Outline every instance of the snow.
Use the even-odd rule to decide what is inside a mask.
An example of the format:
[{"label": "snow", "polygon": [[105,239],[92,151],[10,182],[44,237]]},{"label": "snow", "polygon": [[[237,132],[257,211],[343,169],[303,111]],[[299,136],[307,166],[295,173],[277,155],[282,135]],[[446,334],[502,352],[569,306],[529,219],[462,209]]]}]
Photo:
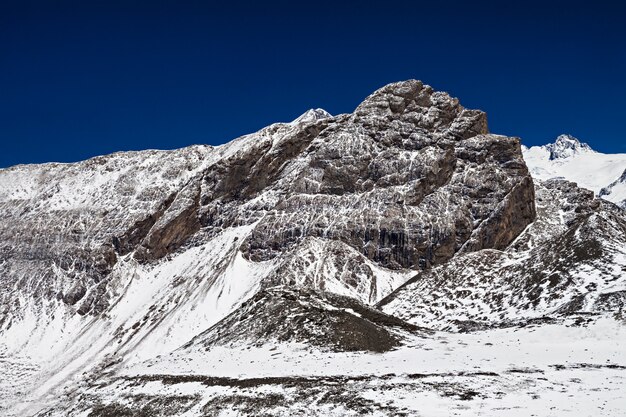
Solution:
[{"label": "snow", "polygon": [[[262,390],[288,394],[289,388],[278,382],[272,383],[271,378],[318,378],[341,377],[353,381],[365,378],[363,383],[351,382],[359,396],[425,416],[462,415],[513,416],[544,415],[596,415],[619,416],[626,404],[623,393],[626,388],[626,325],[607,317],[598,317],[586,326],[573,325],[573,319],[563,323],[481,331],[469,334],[439,332],[427,337],[410,337],[405,345],[395,350],[381,354],[358,352],[341,353],[316,350],[300,344],[268,344],[263,346],[215,347],[209,349],[178,350],[169,355],[124,368],[120,373],[126,378],[141,378],[147,376],[174,375],[223,377],[242,381],[254,378],[270,378],[266,383],[246,395],[260,395]],[[178,388],[187,394],[193,393],[208,398],[241,392],[224,386],[207,388],[188,381]],[[137,393],[152,392],[171,393],[174,388],[151,381],[139,387]],[[114,398],[122,393],[128,394],[128,387],[112,384],[106,395]],[[474,391],[476,396],[468,400],[460,400],[446,391]],[[274,415],[281,415],[279,407]]]},{"label": "snow", "polygon": [[[77,379],[81,374],[108,357],[126,352],[125,362],[131,363],[148,359],[175,349],[223,318],[259,289],[260,282],[272,267],[271,262],[252,263],[242,258],[237,246],[255,225],[226,229],[228,230],[203,245],[191,248],[155,266],[140,265],[129,256],[117,265],[112,274],[121,280],[118,300],[107,312],[106,317],[84,321],[80,316],[69,312],[61,315],[60,307],[53,311],[42,311],[31,305],[26,309],[23,322],[6,330],[0,346],[8,357],[18,354],[29,357],[29,366],[40,367],[43,372],[38,375],[36,386],[30,397],[31,401],[46,395],[56,387]],[[0,370],[6,371],[4,364],[0,363]],[[82,343],[75,343],[78,338]]]},{"label": "snow", "polygon": [[[308,238],[300,247],[288,256],[284,264],[288,266],[289,273],[293,275],[296,285],[311,285],[329,292],[354,298],[366,303],[376,303],[400,286],[413,276],[416,272],[408,269],[392,270],[379,266],[345,243],[317,238]],[[353,283],[356,278],[358,284]]]},{"label": "snow", "polygon": [[[217,160],[213,146],[193,146],[173,151],[150,150],[138,152],[122,152],[94,158],[74,164],[54,163],[35,165],[20,165],[0,170],[0,202],[11,200],[37,199],[38,209],[57,210],[74,210],[82,208],[97,209],[113,209],[120,195],[127,197],[135,197],[149,185],[169,189],[173,191],[190,178]],[[176,170],[176,175],[171,175],[170,169]]]},{"label": "snow", "polygon": [[[553,365],[573,366],[581,363],[605,365],[626,365],[626,326],[610,317],[600,317],[589,325],[580,327],[561,323],[463,333],[436,332],[433,336],[413,337],[403,346],[396,350],[380,354],[357,352],[332,352],[313,350],[302,344],[268,344],[261,346],[226,347],[222,346],[212,347],[209,351],[199,348],[195,350],[180,349],[169,355],[129,367],[122,375],[206,375],[235,378],[272,377],[300,375],[317,376],[346,375],[350,376],[393,373],[402,374],[440,374],[479,371],[501,373],[514,368],[539,369],[547,370]],[[322,361],[326,366],[319,366]]]},{"label": "snow", "polygon": [[297,118],[290,122],[291,125],[296,125],[302,123],[307,123],[326,118],[332,117],[332,115],[325,110],[320,108],[310,109],[308,110]]}]

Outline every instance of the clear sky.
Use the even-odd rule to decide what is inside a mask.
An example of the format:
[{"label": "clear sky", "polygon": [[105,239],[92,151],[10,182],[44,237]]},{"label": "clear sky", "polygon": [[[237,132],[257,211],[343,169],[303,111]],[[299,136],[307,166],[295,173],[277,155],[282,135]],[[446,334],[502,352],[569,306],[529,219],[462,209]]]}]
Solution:
[{"label": "clear sky", "polygon": [[528,145],[547,143],[561,133],[570,133],[603,152],[626,152],[626,8],[617,1],[560,2],[394,1],[219,2],[230,6],[216,6],[212,1],[54,1],[0,0],[0,168],[19,163],[78,160],[115,151],[152,148],[170,149],[197,143],[219,144],[277,121],[290,121],[310,107],[321,107],[334,114],[351,112],[365,96],[386,83],[414,77],[460,98],[462,105],[487,111],[491,131],[519,137]]}]

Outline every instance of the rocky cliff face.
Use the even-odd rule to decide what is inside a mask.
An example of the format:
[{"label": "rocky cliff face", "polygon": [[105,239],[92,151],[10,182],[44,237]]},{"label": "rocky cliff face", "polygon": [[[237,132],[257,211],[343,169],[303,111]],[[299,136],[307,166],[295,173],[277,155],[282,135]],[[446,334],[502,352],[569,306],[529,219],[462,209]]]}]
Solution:
[{"label": "rocky cliff face", "polygon": [[[211,167],[205,175],[199,210],[202,223],[207,229],[258,222],[242,246],[245,257],[254,261],[267,261],[292,250],[308,237],[336,240],[347,244],[378,264],[391,269],[424,268],[447,260],[463,247],[470,251],[486,247],[504,248],[534,217],[532,182],[521,158],[518,140],[487,134],[485,114],[467,110],[445,94],[438,93],[416,81],[389,85],[371,95],[358,107],[354,114],[271,127],[260,134],[272,138]],[[242,203],[248,204],[245,210],[237,209]]]},{"label": "rocky cliff face", "polygon": [[622,209],[594,197],[592,192],[579,188],[573,183],[561,180],[536,181],[538,218],[504,251],[484,250],[457,257],[445,264],[419,274],[381,302],[379,306],[384,311],[419,325],[426,324],[440,328],[465,330],[493,326],[511,325],[528,320],[582,313],[591,314],[609,312],[620,317],[624,314],[625,301],[624,282],[626,275],[626,216]]},{"label": "rocky cliff face", "polygon": [[[199,146],[173,151],[152,151],[114,154],[78,163],[15,167],[0,171],[0,298],[2,309],[0,324],[7,356],[21,350],[43,363],[55,357],[32,396],[42,395],[87,370],[98,372],[168,353],[220,321],[261,289],[279,285],[331,292],[372,304],[386,296],[412,276],[462,256],[469,257],[478,251],[507,249],[535,218],[535,189],[523,159],[519,140],[488,133],[485,113],[463,108],[458,101],[415,80],[387,85],[366,98],[353,113],[334,116],[317,109],[289,123],[278,123],[217,148]],[[343,314],[337,320],[349,319],[394,345],[399,340],[384,327]],[[330,330],[337,323],[332,320],[319,325]],[[44,353],[40,344],[50,346]]]}]

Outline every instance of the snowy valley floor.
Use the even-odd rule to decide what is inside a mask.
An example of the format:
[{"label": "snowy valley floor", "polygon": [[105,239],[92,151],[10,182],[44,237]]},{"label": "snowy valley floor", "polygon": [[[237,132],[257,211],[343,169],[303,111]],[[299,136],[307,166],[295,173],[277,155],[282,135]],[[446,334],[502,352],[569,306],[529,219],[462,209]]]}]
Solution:
[{"label": "snowy valley floor", "polygon": [[[440,332],[424,337],[410,336],[401,348],[382,354],[347,352],[326,352],[295,344],[213,347],[206,351],[202,346],[194,346],[135,365],[122,366],[115,371],[92,379],[82,376],[67,385],[64,394],[54,393],[43,402],[58,403],[44,416],[236,416],[240,415],[295,416],[355,416],[359,415],[454,416],[623,416],[626,409],[626,324],[607,317],[577,316],[561,322],[456,334]],[[0,399],[5,403],[27,399],[27,387],[19,383],[20,377],[28,378],[37,372],[37,365],[3,359]],[[13,386],[13,397],[8,396]]]}]

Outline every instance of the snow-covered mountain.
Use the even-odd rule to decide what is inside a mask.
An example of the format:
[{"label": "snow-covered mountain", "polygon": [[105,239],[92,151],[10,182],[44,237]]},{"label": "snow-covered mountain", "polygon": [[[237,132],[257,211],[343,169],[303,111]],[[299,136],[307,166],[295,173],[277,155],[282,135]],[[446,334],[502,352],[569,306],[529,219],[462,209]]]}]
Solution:
[{"label": "snow-covered mountain", "polygon": [[382,310],[415,324],[456,331],[489,327],[540,319],[552,313],[584,312],[594,314],[603,311],[622,314],[626,306],[626,216],[623,210],[593,197],[592,193],[562,179],[536,182],[537,219],[504,251],[486,250],[458,256],[446,263],[419,274],[379,303]]},{"label": "snow-covered mountain", "polygon": [[554,143],[541,146],[523,147],[524,158],[533,177],[542,180],[554,178],[560,178],[575,182],[581,187],[592,190],[598,196],[626,208],[626,154],[605,154],[594,151],[590,146],[569,135],[560,135]]},{"label": "snow-covered mountain", "polygon": [[[177,150],[117,153],[74,164],[21,165],[0,171],[0,414],[14,416],[69,416],[372,415],[533,414],[553,406],[556,413],[617,415],[623,408],[624,311],[626,288],[626,214],[566,180],[532,181],[518,139],[488,133],[485,113],[463,108],[456,99],[414,80],[387,85],[371,94],[352,113],[333,116],[320,109],[309,110],[291,123],[277,123],[218,147],[196,146]],[[593,151],[565,144],[552,154],[567,159]],[[571,400],[570,389],[584,400]]]}]

